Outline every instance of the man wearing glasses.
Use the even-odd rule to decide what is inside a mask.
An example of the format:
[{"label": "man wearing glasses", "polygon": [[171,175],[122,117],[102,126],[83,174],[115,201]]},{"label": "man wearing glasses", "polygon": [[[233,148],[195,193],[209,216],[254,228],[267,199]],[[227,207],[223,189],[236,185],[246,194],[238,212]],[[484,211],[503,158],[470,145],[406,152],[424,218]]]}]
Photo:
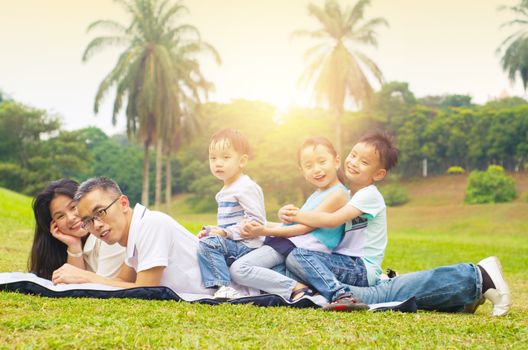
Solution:
[{"label": "man wearing glasses", "polygon": [[125,262],[116,278],[109,279],[67,264],[56,270],[51,280],[55,283],[94,283],[126,288],[149,286],[166,286],[179,293],[211,294],[211,290],[203,287],[197,257],[198,239],[169,216],[160,212],[150,211],[139,203],[132,209],[127,198],[113,180],[103,177],[89,179],[80,185],[74,199],[77,203],[77,208],[82,221],[83,228],[108,244],[119,244],[127,248]]}]

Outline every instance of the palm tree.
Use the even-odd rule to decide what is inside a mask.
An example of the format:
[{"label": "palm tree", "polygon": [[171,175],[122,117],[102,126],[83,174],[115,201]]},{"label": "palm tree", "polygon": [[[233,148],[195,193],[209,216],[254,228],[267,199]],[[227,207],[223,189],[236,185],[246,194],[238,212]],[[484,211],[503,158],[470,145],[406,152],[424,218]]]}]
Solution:
[{"label": "palm tree", "polygon": [[357,48],[364,46],[372,46],[377,47],[378,43],[376,29],[382,25],[389,25],[385,19],[379,18],[364,20],[365,8],[370,4],[370,0],[360,0],[352,7],[348,7],[343,10],[335,0],[327,0],[323,8],[312,4],[307,5],[309,14],[317,19],[321,27],[315,31],[300,30],[293,33],[296,37],[300,36],[320,40],[318,44],[306,51],[305,58],[308,62],[299,82],[313,88],[314,94],[318,104],[323,104],[328,108],[335,119],[336,146],[341,153],[342,144],[341,120],[344,112],[346,101],[348,97],[359,107],[367,102],[373,94],[373,88],[364,71],[368,70],[381,85],[384,80],[381,70],[370,58]]},{"label": "palm tree", "polygon": [[[93,54],[108,46],[126,46],[115,66],[100,84],[94,101],[94,112],[98,113],[100,104],[108,91],[115,86],[116,90],[112,119],[112,123],[116,123],[117,114],[121,111],[124,100],[127,105],[125,111],[128,136],[136,135],[144,146],[142,203],[148,206],[149,182],[149,148],[154,142],[160,155],[163,148],[163,142],[173,128],[172,124],[178,119],[179,108],[177,96],[179,88],[176,84],[181,68],[178,64],[178,50],[186,45],[193,45],[212,50],[216,56],[216,52],[209,44],[201,43],[198,29],[189,25],[175,25],[177,17],[187,8],[179,3],[172,4],[170,0],[116,0],[132,17],[130,24],[125,26],[111,20],[102,20],[94,22],[88,27],[88,31],[96,29],[111,29],[115,34],[94,38],[88,45],[83,55],[83,61],[87,61]],[[156,187],[161,189],[161,158],[157,159]],[[190,43],[182,44],[182,38],[191,36]],[[160,191],[156,191],[156,203],[160,201]]]},{"label": "palm tree", "polygon": [[[195,115],[196,111],[202,103],[203,99],[207,99],[209,91],[213,89],[213,84],[207,81],[201,71],[196,55],[203,53],[210,53],[218,64],[222,62],[216,50],[208,43],[201,41],[182,41],[176,40],[172,50],[173,54],[173,66],[175,70],[175,79],[173,83],[173,98],[176,103],[176,112],[170,119],[170,123],[165,124],[161,130],[164,130],[163,139],[164,145],[163,149],[166,156],[166,211],[170,211],[171,190],[172,186],[171,153],[179,149],[184,139],[192,137],[198,130]],[[161,190],[161,177],[156,182],[156,204],[159,206]],[[157,152],[157,166],[161,167],[161,152]]]},{"label": "palm tree", "polygon": [[177,151],[181,146],[182,144],[191,142],[193,137],[198,133],[201,128],[196,117],[197,111],[200,105],[193,102],[189,102],[184,105],[189,110],[183,110],[179,121],[178,128],[173,133],[172,139],[171,139],[164,143],[166,159],[165,168],[166,166],[165,201],[165,209],[168,214],[171,210],[172,188],[172,153]]},{"label": "palm tree", "polygon": [[518,73],[521,78],[524,89],[526,92],[528,81],[528,7],[528,0],[522,0],[517,5],[508,7],[501,7],[501,10],[508,10],[514,13],[517,17],[513,20],[505,23],[500,27],[521,26],[517,31],[507,37],[501,44],[497,50],[498,55],[502,53],[501,64],[503,69],[508,75],[510,81],[514,83]]}]

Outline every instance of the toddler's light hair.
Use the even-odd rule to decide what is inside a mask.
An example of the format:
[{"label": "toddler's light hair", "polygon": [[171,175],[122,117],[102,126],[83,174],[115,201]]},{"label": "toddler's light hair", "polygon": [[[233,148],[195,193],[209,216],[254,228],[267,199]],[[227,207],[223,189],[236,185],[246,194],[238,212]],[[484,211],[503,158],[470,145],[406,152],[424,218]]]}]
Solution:
[{"label": "toddler's light hair", "polygon": [[240,154],[245,154],[249,156],[251,155],[251,149],[247,137],[238,130],[236,129],[227,128],[219,131],[212,135],[209,144],[209,150],[217,145],[222,145],[223,147],[227,147],[232,146],[234,150]]}]

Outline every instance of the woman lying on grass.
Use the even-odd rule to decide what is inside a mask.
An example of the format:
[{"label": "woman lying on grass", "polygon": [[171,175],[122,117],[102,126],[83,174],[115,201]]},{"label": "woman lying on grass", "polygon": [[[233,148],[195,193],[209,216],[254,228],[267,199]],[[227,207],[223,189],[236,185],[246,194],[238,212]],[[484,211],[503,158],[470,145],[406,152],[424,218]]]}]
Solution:
[{"label": "woman lying on grass", "polygon": [[36,222],[34,239],[28,265],[29,271],[42,278],[51,279],[53,272],[66,263],[70,264],[82,269],[92,271],[104,277],[114,277],[123,263],[125,255],[125,249],[118,245],[108,245],[81,228],[81,220],[73,203],[73,197],[78,187],[78,183],[68,179],[62,179],[48,183],[46,188],[36,195],[33,201],[33,209]]}]

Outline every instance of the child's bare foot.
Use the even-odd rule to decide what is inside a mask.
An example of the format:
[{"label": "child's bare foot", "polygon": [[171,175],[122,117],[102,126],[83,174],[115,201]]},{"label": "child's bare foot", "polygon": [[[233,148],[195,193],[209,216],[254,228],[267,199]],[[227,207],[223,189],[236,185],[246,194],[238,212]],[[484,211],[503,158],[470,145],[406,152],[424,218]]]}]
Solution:
[{"label": "child's bare foot", "polygon": [[310,296],[314,295],[314,292],[307,286],[303,284],[299,283],[294,287],[290,299],[292,301],[296,301],[300,299],[304,296]]}]

